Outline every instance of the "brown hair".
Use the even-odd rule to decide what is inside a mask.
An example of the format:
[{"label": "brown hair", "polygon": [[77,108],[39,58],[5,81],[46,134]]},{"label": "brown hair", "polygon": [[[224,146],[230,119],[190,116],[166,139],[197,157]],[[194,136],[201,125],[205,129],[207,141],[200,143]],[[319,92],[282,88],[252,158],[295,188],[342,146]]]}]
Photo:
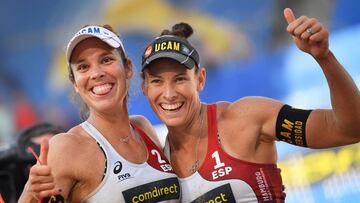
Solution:
[{"label": "brown hair", "polygon": [[[167,35],[173,35],[181,38],[187,42],[192,46],[192,45],[187,39],[194,33],[193,28],[187,23],[181,22],[172,26],[172,30],[170,31],[166,29],[161,32],[160,36]],[[198,73],[200,66],[199,68],[196,64],[195,69],[195,73]]]},{"label": "brown hair", "polygon": [[178,23],[172,26],[172,30],[170,31],[166,29],[161,32],[160,36],[167,35],[172,35],[177,36],[181,38],[182,38],[188,42],[187,39],[193,34],[193,30],[191,26],[189,24],[182,22],[180,23]]}]

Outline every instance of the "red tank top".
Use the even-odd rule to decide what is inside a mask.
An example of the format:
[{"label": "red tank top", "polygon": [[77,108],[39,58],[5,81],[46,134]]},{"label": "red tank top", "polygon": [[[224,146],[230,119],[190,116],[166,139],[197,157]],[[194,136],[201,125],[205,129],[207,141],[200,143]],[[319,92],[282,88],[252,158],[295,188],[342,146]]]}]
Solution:
[{"label": "red tank top", "polygon": [[220,145],[218,138],[216,120],[216,104],[207,105],[208,129],[208,145],[206,157],[203,163],[197,172],[186,178],[180,178],[182,190],[182,201],[185,202],[269,202],[284,202],[285,195],[279,168],[274,164],[259,164],[240,160],[231,156],[224,151]]}]

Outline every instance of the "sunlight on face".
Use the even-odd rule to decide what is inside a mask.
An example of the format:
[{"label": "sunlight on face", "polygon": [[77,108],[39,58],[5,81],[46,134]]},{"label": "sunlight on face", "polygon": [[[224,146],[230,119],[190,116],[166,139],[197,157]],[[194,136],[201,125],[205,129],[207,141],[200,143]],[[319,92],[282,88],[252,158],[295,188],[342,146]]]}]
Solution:
[{"label": "sunlight on face", "polygon": [[204,80],[204,71],[201,71],[195,74],[195,68],[189,70],[185,66],[174,60],[170,59],[160,59],[150,63],[144,73],[143,90],[145,96],[147,96],[152,108],[159,118],[167,125],[184,125],[190,121],[200,102],[199,93],[203,89]]},{"label": "sunlight on face", "polygon": [[111,108],[119,108],[119,105],[123,106],[126,105],[128,88],[128,82],[132,74],[131,67],[131,63],[127,64],[129,67],[124,67],[119,51],[111,47],[97,38],[88,38],[78,44],[75,48],[71,57],[71,67],[74,74],[74,78],[73,85],[75,90],[90,109],[95,109],[103,111],[103,110]]}]

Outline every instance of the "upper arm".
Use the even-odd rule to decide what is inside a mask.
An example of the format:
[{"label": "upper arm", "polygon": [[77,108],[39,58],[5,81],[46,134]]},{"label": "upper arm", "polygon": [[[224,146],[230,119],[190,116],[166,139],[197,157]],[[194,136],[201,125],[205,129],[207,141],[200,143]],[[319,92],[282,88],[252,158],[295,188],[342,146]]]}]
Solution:
[{"label": "upper arm", "polygon": [[225,117],[232,122],[234,128],[238,127],[243,128],[248,128],[251,135],[249,136],[254,136],[253,138],[262,140],[267,141],[276,141],[276,134],[275,129],[277,117],[280,109],[283,105],[281,102],[272,99],[261,97],[246,97],[229,104],[223,111],[223,117]]},{"label": "upper arm", "polygon": [[[278,120],[280,110],[284,104],[278,101],[266,98],[258,97],[246,97],[228,105],[224,108],[223,113],[225,112],[227,118],[230,118],[233,128],[242,127],[240,122],[246,123],[246,127],[254,129],[252,132],[256,132],[251,136],[256,136],[256,139],[259,139],[263,141],[274,141],[278,139],[277,136],[282,132],[276,132],[276,125],[282,126],[284,123]],[[321,148],[334,147],[349,144],[356,143],[358,138],[353,135],[357,133],[354,127],[348,126],[344,127],[340,125],[335,116],[333,110],[315,109],[301,122],[305,122],[305,138],[308,148]],[[240,131],[236,129],[233,131]],[[299,114],[296,111],[295,114]]]},{"label": "upper arm", "polygon": [[162,149],[162,147],[160,143],[159,138],[154,128],[148,119],[147,120],[144,116],[138,115],[132,115],[130,118],[131,122],[135,124],[137,126],[141,128],[149,137],[157,146],[158,148]]},{"label": "upper arm", "polygon": [[76,183],[73,175],[74,168],[72,162],[73,160],[72,155],[73,141],[70,139],[68,134],[59,134],[50,139],[49,145],[49,149],[47,163],[51,168],[51,172],[54,177],[56,188],[61,190],[61,195],[66,199],[67,199],[72,187]]}]

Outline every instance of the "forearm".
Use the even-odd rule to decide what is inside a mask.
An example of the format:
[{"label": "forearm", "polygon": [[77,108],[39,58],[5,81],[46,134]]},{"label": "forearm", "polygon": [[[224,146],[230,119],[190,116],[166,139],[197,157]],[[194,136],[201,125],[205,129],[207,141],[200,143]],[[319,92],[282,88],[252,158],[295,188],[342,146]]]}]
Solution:
[{"label": "forearm", "polygon": [[321,59],[317,59],[317,61],[321,67],[327,80],[329,87],[330,91],[331,101],[333,111],[336,122],[339,128],[345,132],[349,132],[355,136],[360,136],[355,132],[360,132],[360,93],[355,83],[351,77],[343,67],[336,59],[331,51],[327,56]]}]

